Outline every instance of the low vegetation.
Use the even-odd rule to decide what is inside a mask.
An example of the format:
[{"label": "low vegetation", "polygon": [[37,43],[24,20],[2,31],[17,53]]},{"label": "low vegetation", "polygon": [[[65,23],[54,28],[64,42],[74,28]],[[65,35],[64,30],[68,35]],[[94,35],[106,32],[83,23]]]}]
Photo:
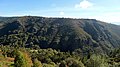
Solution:
[{"label": "low vegetation", "polygon": [[[120,49],[116,49],[112,51],[107,55],[108,54],[95,54],[83,55],[77,54],[77,51],[79,50],[72,52],[61,52],[54,49],[49,48],[47,49],[37,49],[39,50],[27,48],[22,48],[12,49],[12,47],[6,46],[1,46],[0,49],[1,50],[0,53],[0,67],[119,67],[120,65]],[[5,55],[4,53],[5,51]],[[7,49],[9,50],[6,50]]]}]

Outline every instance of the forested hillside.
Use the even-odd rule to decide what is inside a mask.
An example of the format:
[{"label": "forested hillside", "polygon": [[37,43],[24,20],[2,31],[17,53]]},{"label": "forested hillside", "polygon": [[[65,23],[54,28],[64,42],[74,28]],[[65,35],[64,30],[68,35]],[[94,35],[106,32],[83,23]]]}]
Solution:
[{"label": "forested hillside", "polygon": [[25,16],[21,17],[0,17],[0,67],[119,67],[120,65],[120,26],[112,24],[107,23],[93,19],[83,19],[63,18],[50,18],[44,17],[28,16]]},{"label": "forested hillside", "polygon": [[0,20],[0,44],[3,45],[19,46],[20,47],[24,46],[30,48],[34,46],[41,48],[51,48],[63,51],[74,51],[74,50],[79,48],[83,51],[90,51],[94,52],[99,51],[104,52],[108,51],[113,48],[116,48],[120,46],[120,26],[115,25],[106,23],[104,22],[98,21],[94,19],[81,19],[63,18],[49,18],[41,17],[29,16],[26,16],[22,17],[1,17]]}]

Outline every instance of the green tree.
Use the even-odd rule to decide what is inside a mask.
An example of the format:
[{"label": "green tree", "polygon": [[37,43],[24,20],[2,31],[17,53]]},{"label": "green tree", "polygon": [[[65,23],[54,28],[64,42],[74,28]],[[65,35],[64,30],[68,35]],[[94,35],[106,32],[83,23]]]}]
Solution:
[{"label": "green tree", "polygon": [[33,67],[42,67],[42,63],[39,61],[37,60],[39,59],[34,59],[33,62]]},{"label": "green tree", "polygon": [[15,67],[29,67],[29,65],[27,65],[27,62],[22,52],[21,51],[17,51],[16,56],[14,62]]},{"label": "green tree", "polygon": [[94,55],[91,55],[90,59],[87,60],[86,65],[88,67],[109,67],[108,63],[107,62],[107,58],[106,60],[105,56],[93,54]]},{"label": "green tree", "polygon": [[58,66],[61,67],[85,67],[83,63],[80,61],[76,59],[72,58],[67,58],[65,61],[61,62],[62,63]]},{"label": "green tree", "polygon": [[59,66],[60,67],[66,67],[67,66],[65,61],[62,61]]}]

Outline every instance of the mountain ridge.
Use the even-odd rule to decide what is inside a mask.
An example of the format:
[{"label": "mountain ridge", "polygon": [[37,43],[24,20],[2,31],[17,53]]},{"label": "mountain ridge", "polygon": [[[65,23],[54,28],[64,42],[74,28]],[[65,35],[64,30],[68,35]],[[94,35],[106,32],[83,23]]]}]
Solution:
[{"label": "mountain ridge", "polygon": [[[120,47],[120,34],[119,29],[120,31],[120,26],[118,25],[111,24],[100,21],[93,19],[82,19],[64,18],[51,18],[32,16],[25,16],[21,17],[7,17],[1,18],[0,16],[0,44],[7,45],[11,45],[12,42],[12,46],[13,46],[15,42],[9,40],[12,35],[16,36],[17,37],[16,39],[12,38],[10,39],[17,41],[19,41],[19,39],[25,43],[21,45],[23,45],[27,47],[31,47],[36,45],[40,47],[41,48],[49,48],[58,49],[62,51],[73,51],[80,48],[83,52],[87,52],[91,51],[96,52],[106,52],[114,48]],[[3,42],[2,42],[4,37],[5,38],[9,41],[7,43]],[[21,36],[24,36],[22,39]],[[19,45],[19,42],[18,43]]]}]

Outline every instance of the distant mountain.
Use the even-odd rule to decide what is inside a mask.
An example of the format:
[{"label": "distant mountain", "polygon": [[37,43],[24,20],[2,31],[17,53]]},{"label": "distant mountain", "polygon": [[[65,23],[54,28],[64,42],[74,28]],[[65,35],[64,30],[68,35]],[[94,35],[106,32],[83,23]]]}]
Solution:
[{"label": "distant mountain", "polygon": [[120,25],[120,22],[111,22],[117,25]]},{"label": "distant mountain", "polygon": [[15,46],[20,45],[18,46],[32,47],[49,48],[58,49],[62,51],[73,51],[76,49],[80,49],[84,52],[90,52],[88,51],[97,52],[106,52],[114,48],[116,48],[120,47],[120,26],[112,24],[107,23],[93,19],[81,19],[63,18],[49,18],[43,17],[29,16],[26,16],[22,17],[0,17],[0,44],[3,45],[8,45]]}]

